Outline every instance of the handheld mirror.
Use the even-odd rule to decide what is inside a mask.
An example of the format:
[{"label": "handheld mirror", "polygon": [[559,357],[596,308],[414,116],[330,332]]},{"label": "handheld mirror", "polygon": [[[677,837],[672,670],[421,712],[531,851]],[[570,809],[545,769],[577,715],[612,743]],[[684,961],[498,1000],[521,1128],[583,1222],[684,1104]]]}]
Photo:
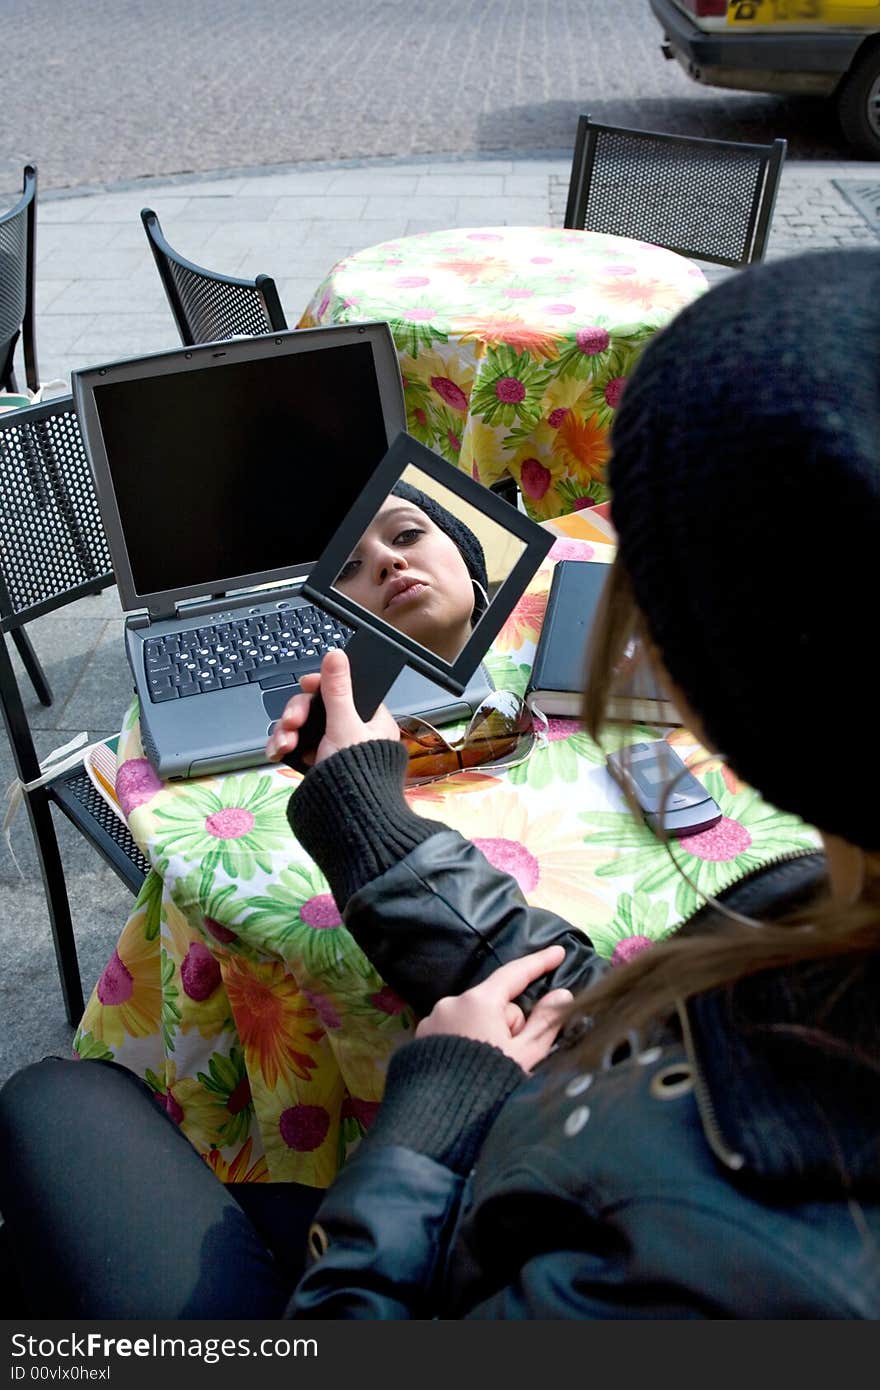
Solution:
[{"label": "handheld mirror", "polygon": [[[340,525],[302,587],[305,594],[356,630],[345,647],[351,663],[355,702],[361,717],[370,718],[406,663],[455,694],[460,695],[553,542],[553,535],[484,486],[477,483],[408,434],[401,431]],[[320,733],[311,717],[301,734],[298,754],[315,747]],[[316,721],[324,717],[317,700],[312,702]]]}]

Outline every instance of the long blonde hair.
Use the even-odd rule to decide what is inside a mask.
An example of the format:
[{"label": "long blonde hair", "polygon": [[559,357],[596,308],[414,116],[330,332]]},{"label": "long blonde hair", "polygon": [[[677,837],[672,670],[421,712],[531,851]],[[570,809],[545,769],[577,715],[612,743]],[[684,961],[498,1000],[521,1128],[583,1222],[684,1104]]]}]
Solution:
[{"label": "long blonde hair", "polygon": [[[764,970],[847,956],[853,965],[853,982],[861,974],[860,965],[880,949],[880,893],[868,884],[861,899],[846,909],[825,899],[781,920],[749,926],[737,919],[713,920],[711,933],[668,939],[610,971],[602,980],[576,998],[569,1012],[569,1023],[589,1016],[590,1026],[576,1046],[577,1061],[592,1066],[629,1032],[641,1033],[672,1015],[678,1002]],[[632,641],[650,648],[650,637],[637,606],[626,571],[618,555],[613,564],[585,658],[588,675],[582,715],[589,735],[600,745],[607,725],[606,711],[626,653]]]}]

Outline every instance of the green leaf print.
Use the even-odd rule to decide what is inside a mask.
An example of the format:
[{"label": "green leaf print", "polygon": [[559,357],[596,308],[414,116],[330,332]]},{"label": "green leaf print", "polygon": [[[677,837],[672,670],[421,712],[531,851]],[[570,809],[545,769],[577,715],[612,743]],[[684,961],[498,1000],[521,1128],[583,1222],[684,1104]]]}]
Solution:
[{"label": "green leaf print", "polygon": [[176,1003],[179,993],[175,983],[175,964],[172,958],[163,948],[161,952],[162,1014],[162,1034],[167,1049],[173,1052],[175,1048],[175,1036],[180,1024],[182,1015]]},{"label": "green leaf print", "polygon": [[499,653],[491,651],[482,659],[497,690],[509,690],[523,697],[531,671],[531,663],[516,663],[508,653]]},{"label": "green leaf print", "polygon": [[499,348],[489,348],[471,393],[470,402],[471,414],[480,417],[488,425],[512,426],[516,422],[531,422],[536,424],[543,414],[543,393],[552,376],[542,364],[535,363],[527,351],[518,354],[514,348],[504,345]]},{"label": "green leaf print", "polygon": [[73,1052],[80,1058],[84,1060],[114,1060],[114,1055],[112,1051],[102,1040],[94,1038],[91,1033],[76,1033],[73,1043]]}]

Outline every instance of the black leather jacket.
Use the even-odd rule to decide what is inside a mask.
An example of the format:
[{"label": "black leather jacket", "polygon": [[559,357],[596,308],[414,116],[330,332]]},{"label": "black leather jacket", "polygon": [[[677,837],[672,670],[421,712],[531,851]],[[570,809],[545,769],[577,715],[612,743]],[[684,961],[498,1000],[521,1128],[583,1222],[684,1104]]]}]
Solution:
[{"label": "black leather jacket", "polygon": [[[822,973],[766,972],[733,993],[720,991],[694,1000],[651,1048],[634,1038],[594,1073],[581,1073],[563,1048],[529,1078],[495,1048],[466,1039],[429,1038],[409,1043],[393,1057],[379,1119],[324,1199],[311,1240],[313,1259],[287,1310],[301,1318],[877,1318],[880,1314],[880,1028],[880,968],[874,960],[854,999],[847,967],[833,963]],[[561,939],[569,951],[553,983],[581,987],[605,966],[571,924],[526,906],[515,883],[454,832],[440,828],[354,895],[344,910],[346,924],[385,979],[420,1011],[488,974],[498,963]],[[824,871],[815,854],[763,872],[728,894],[740,911],[771,915],[805,894]],[[840,1051],[829,1053],[798,1029],[818,998],[838,1000],[828,1024],[842,1040]],[[861,1052],[850,1050],[847,1029],[849,1018],[862,1019]],[[483,1078],[486,1104],[475,1107]]]}]

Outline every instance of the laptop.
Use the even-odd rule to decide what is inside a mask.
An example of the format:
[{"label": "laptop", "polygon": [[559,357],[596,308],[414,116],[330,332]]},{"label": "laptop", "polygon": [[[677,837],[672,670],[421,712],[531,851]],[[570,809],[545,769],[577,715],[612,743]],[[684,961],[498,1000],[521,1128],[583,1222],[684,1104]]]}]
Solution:
[{"label": "laptop", "polygon": [[[178,349],[73,372],[72,387],[85,447],[90,461],[125,618],[125,646],[139,703],[144,754],[162,779],[189,778],[264,763],[267,736],[305,671],[317,670],[326,649],[344,645],[353,631],[301,595],[300,586],[406,420],[397,352],[387,322],[373,322],[284,332]],[[483,666],[460,698],[408,668],[390,690],[387,703],[394,715],[417,714],[437,725],[466,719],[493,686]]]}]

